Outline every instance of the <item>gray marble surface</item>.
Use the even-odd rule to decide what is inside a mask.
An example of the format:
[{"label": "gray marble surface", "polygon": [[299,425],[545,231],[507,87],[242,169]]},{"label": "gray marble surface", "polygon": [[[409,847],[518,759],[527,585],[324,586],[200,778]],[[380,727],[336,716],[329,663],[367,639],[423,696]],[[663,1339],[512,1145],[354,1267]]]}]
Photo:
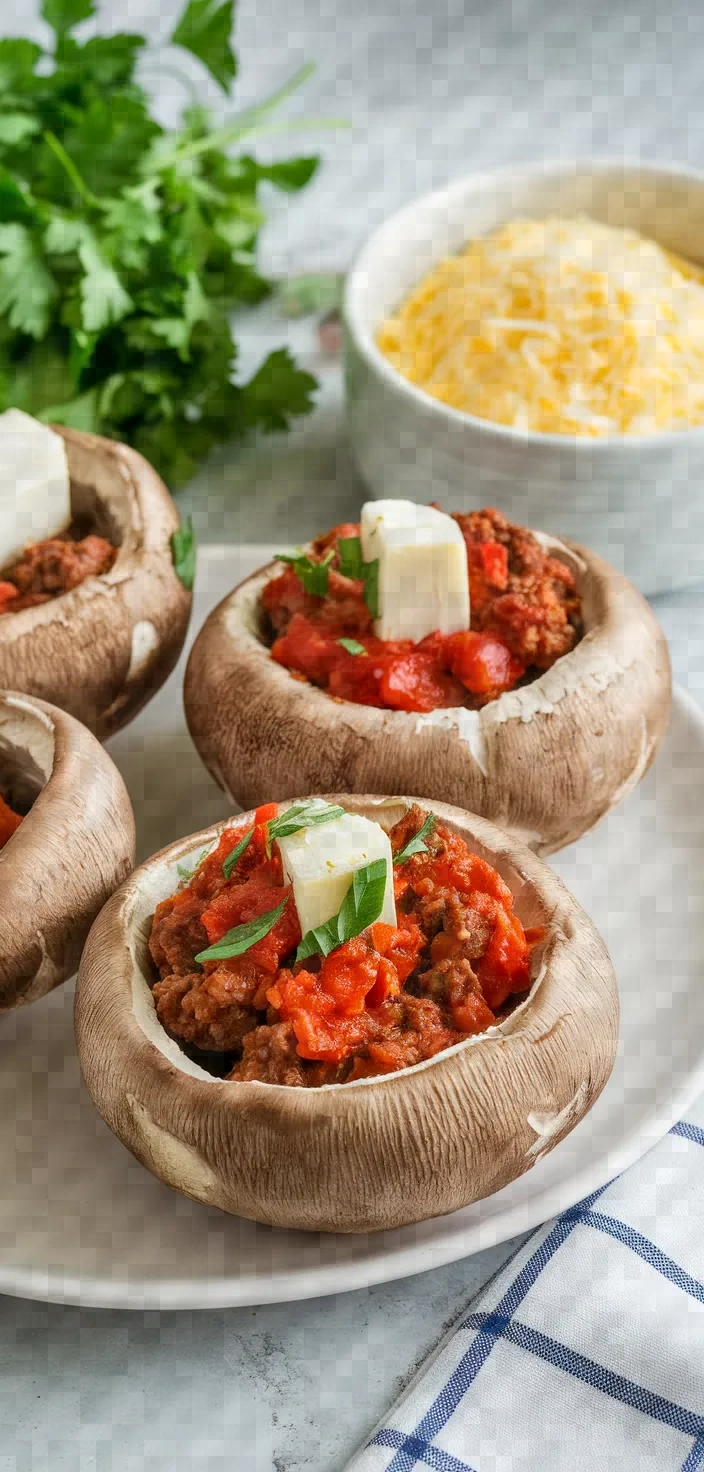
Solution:
[{"label": "gray marble surface", "polygon": [[[305,148],[322,143],[327,164],[312,188],[297,200],[276,203],[265,241],[265,262],[278,273],[345,268],[370,227],[411,196],[471,167],[525,158],[594,153],[699,163],[704,154],[704,113],[700,107],[704,8],[684,0],[663,6],[651,0],[611,6],[608,1],[468,0],[287,0],[240,0],[241,103],[254,101],[309,57],[318,61],[318,73],[291,113],[345,113],[351,128],[304,140]],[[172,1315],[80,1310],[0,1299],[0,1472],[186,1472],[337,1472],[468,1299],[508,1254],[507,1246],[400,1283],[298,1305]],[[283,324],[271,311],[242,323],[245,365],[287,337],[322,379],[317,412],[289,438],[218,452],[181,499],[207,538],[256,541],[298,537],[356,511],[360,488],[343,444],[338,366],[318,355],[309,323]],[[704,604],[692,594],[658,604],[672,646],[676,673],[700,700],[704,697]],[[100,7],[103,21],[167,35],[180,0],[115,0]],[[3,4],[0,30],[25,33],[26,15]],[[178,84],[165,81],[158,95],[166,118],[178,104]]]}]

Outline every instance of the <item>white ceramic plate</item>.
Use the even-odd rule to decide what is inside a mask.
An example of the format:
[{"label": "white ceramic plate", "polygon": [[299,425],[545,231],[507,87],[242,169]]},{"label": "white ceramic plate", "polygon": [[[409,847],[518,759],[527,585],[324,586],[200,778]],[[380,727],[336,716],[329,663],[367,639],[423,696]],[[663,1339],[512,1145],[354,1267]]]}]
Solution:
[{"label": "white ceramic plate", "polygon": [[[318,1296],[402,1277],[458,1259],[533,1227],[607,1181],[656,1142],[704,1088],[704,719],[687,697],[678,695],[668,742],[641,787],[595,832],[554,860],[554,865],[594,919],[610,946],[622,995],[622,1037],[613,1077],[590,1115],[552,1154],[498,1195],[450,1216],[392,1233],[351,1237],[276,1231],[191,1203],[168,1190],[139,1166],[99,1119],[80,1080],[72,1033],[72,987],[68,986],[32,1006],[0,1019],[0,1292],[44,1300],[107,1307],[176,1309],[250,1304]],[[178,671],[147,711],[111,744],[132,793],[138,821],[140,857],[227,814],[229,808],[201,766],[184,729]],[[262,548],[202,553],[194,628],[206,612],[238,579],[266,559]]]}]

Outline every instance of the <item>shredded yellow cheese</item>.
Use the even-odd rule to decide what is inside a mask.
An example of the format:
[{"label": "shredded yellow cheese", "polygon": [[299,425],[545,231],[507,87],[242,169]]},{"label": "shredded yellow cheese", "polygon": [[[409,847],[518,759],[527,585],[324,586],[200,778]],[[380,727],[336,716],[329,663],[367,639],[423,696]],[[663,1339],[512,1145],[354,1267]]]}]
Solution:
[{"label": "shredded yellow cheese", "polygon": [[478,417],[520,429],[592,437],[683,429],[704,423],[704,273],[631,230],[615,229],[582,217],[573,219],[517,220],[467,245],[458,255],[442,261],[378,330],[377,345],[407,380],[442,402]]}]

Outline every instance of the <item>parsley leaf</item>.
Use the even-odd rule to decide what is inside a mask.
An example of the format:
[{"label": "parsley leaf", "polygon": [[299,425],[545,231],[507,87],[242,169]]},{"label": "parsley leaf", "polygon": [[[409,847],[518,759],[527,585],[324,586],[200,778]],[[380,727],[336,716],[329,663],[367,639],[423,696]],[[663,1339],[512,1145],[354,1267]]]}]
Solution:
[{"label": "parsley leaf", "polygon": [[283,431],[289,428],[292,416],[308,414],[312,406],[312,395],[317,385],[313,376],[296,367],[288,348],[283,348],[272,351],[245,387],[248,417],[251,423],[257,423],[269,431]]},{"label": "parsley leaf", "polygon": [[230,42],[233,25],[233,0],[191,0],[171,36],[172,43],[189,51],[200,60],[224,91],[228,92],[236,73],[236,61]]},{"label": "parsley leaf", "polygon": [[171,537],[171,548],[175,572],[184,587],[188,591],[192,591],[195,579],[196,561],[196,539],[191,517],[189,515]]},{"label": "parsley leaf", "polygon": [[56,284],[44,264],[35,241],[26,227],[18,223],[0,224],[0,316],[7,314],[10,327],[37,340],[43,336],[48,326],[51,304],[57,293]]},{"label": "parsley leaf", "polygon": [[248,847],[254,833],[253,827],[245,834],[227,856],[222,865],[222,872],[226,880],[229,880],[236,865]]},{"label": "parsley leaf", "polygon": [[435,815],[430,813],[417,833],[393,859],[394,866],[401,865],[415,853],[427,853],[428,849],[424,840],[434,831],[437,821]]},{"label": "parsley leaf", "polygon": [[378,919],[382,911],[386,889],[388,868],[386,859],[377,859],[355,871],[352,881],[339,912],[326,923],[307,932],[300,943],[296,953],[296,962],[301,961],[314,954],[328,955],[334,949],[360,934]]},{"label": "parsley leaf", "polygon": [[367,655],[368,651],[358,640],[342,637],[337,640],[337,643],[351,655],[357,656],[362,655]]},{"label": "parsley leaf", "polygon": [[256,919],[231,929],[224,935],[220,941],[195,956],[195,961],[200,964],[210,960],[229,959],[244,953],[268,934],[282,916],[291,896],[287,895],[281,904],[275,909],[267,912]]},{"label": "parsley leaf", "polygon": [[283,562],[292,566],[293,570],[306,591],[313,596],[324,597],[327,591],[329,568],[334,556],[334,549],[330,549],[323,560],[316,562],[300,549],[294,554],[276,554],[274,560]]}]

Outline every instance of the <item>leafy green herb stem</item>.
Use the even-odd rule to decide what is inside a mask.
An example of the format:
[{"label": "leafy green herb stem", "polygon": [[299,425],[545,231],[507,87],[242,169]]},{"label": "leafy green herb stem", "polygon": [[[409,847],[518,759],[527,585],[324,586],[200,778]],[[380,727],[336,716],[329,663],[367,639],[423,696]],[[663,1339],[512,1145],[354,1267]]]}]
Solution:
[{"label": "leafy green herb stem", "polygon": [[437,820],[434,814],[430,813],[418,831],[394,858],[393,862],[395,866],[401,865],[415,853],[428,853],[428,848],[424,841],[434,831]]}]

